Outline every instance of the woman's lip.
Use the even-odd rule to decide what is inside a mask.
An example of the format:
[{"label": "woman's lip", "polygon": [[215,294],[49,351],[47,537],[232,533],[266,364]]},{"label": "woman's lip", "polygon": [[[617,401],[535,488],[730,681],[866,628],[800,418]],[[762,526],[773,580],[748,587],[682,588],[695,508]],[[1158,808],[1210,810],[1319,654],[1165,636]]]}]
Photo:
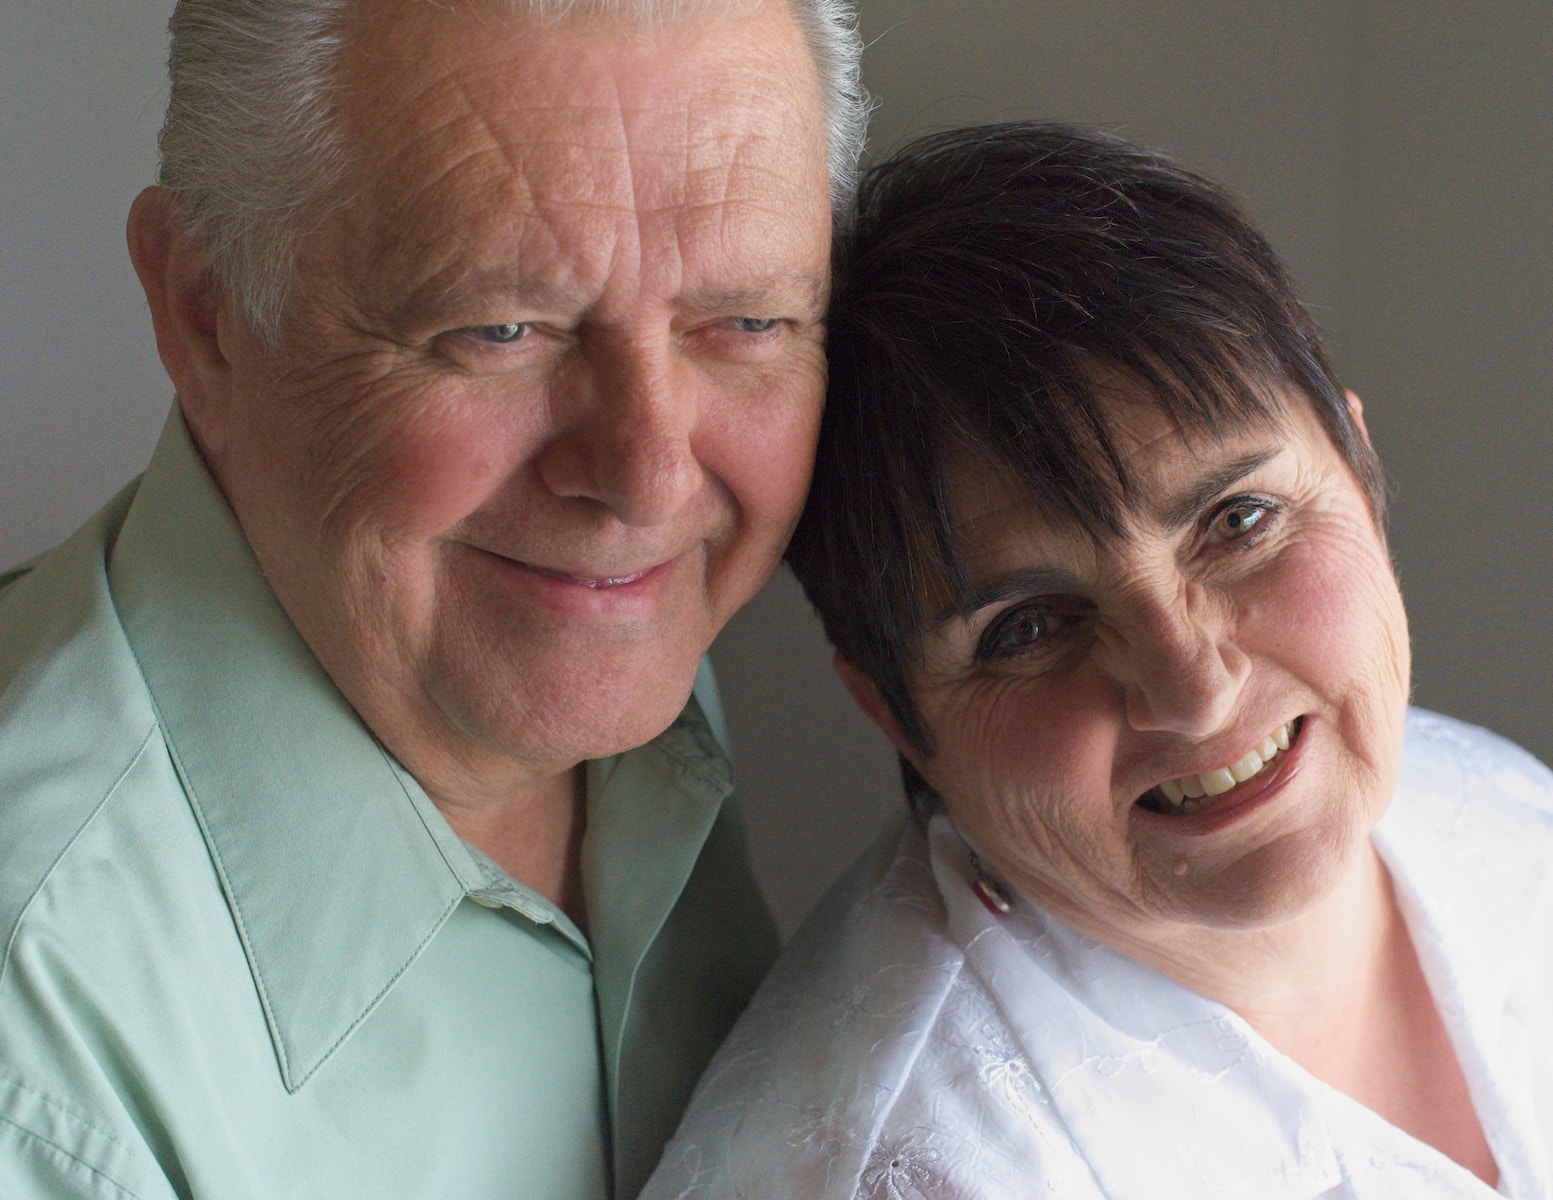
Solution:
[{"label": "woman's lip", "polygon": [[1133,807],[1135,818],[1155,822],[1178,832],[1196,835],[1212,833],[1235,821],[1285,786],[1299,771],[1311,730],[1311,720],[1309,715],[1299,718],[1299,733],[1289,750],[1279,753],[1270,769],[1240,784],[1215,802],[1193,812],[1173,813],[1158,813],[1142,807],[1135,801]]}]

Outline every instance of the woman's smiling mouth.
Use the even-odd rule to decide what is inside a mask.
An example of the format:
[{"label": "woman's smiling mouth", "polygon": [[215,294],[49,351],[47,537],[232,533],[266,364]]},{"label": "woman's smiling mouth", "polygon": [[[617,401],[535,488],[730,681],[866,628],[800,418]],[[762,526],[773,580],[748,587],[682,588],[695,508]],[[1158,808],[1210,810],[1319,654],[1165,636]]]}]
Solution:
[{"label": "woman's smiling mouth", "polygon": [[1274,729],[1256,746],[1236,762],[1209,771],[1166,780],[1148,791],[1138,801],[1139,806],[1151,811],[1167,815],[1189,814],[1200,810],[1265,772],[1278,755],[1288,750],[1298,738],[1304,718],[1298,718]]}]

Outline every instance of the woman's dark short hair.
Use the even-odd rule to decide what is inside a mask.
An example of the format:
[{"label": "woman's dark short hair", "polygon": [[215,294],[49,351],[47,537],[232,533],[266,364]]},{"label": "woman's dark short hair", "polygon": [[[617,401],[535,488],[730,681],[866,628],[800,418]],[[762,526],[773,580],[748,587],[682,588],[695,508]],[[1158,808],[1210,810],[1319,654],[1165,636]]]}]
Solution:
[{"label": "woman's dark short hair", "polygon": [[787,557],[838,652],[876,684],[905,735],[924,754],[933,749],[906,683],[920,648],[928,597],[970,604],[949,503],[948,462],[980,463],[1024,489],[1043,518],[1079,525],[1101,541],[1123,537],[1134,486],[1107,425],[1105,399],[1121,381],[1155,402],[1188,435],[1206,437],[1278,418],[1290,399],[1306,399],[1366,493],[1377,523],[1383,516],[1384,488],[1380,465],[1354,421],[1313,322],[1294,295],[1288,272],[1228,192],[1163,156],[1104,133],[1053,124],[1013,123],[956,130],[922,138],[867,174],[860,190],[857,219],[837,247],[837,282],[829,320],[830,385],[812,491]]}]

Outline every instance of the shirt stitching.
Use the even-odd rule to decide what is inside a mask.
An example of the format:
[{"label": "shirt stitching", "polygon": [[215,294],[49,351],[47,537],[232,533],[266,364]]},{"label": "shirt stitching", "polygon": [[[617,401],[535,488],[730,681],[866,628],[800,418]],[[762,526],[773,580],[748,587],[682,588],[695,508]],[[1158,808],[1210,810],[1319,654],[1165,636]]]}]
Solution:
[{"label": "shirt stitching", "polygon": [[0,1121],[18,1131],[20,1135],[53,1150],[84,1170],[94,1177],[103,1181],[118,1194],[131,1200],[141,1200],[140,1194],[130,1190],[114,1178],[51,1139],[22,1125],[8,1117],[0,1116]]},{"label": "shirt stitching", "polygon": [[305,1073],[295,1076],[277,1018],[237,896],[206,820],[203,810],[173,746],[169,742],[168,749],[177,769],[189,804],[199,824],[211,858],[221,882],[249,963],[287,1090],[293,1093],[300,1089],[372,1012],[419,956],[463,897],[462,893],[440,912],[404,964],[399,967],[363,1010]]},{"label": "shirt stitching", "polygon": [[[111,1130],[100,1125],[91,1117],[68,1102],[56,1098],[27,1083],[21,1078],[8,1071],[0,1070],[0,1080],[20,1092],[32,1097],[116,1145],[127,1144]],[[20,1129],[28,1129],[13,1118],[0,1114],[0,1120],[4,1120]]]},{"label": "shirt stitching", "polygon": [[[424,949],[440,930],[447,918],[462,900],[461,895],[445,908],[405,962],[390,978],[384,986],[332,1044],[319,1057],[317,1062],[288,1089],[294,1092],[300,1089],[359,1026],[370,1017],[380,1002],[417,960]],[[268,1003],[266,997],[266,1012],[268,1017]]]},{"label": "shirt stitching", "polygon": [[[166,734],[156,694],[147,686],[146,691],[157,717],[157,725],[151,730],[164,729],[162,742],[178,777],[181,789],[198,825],[233,918],[265,1016],[265,1021],[287,1091],[293,1093],[300,1089],[369,1015],[415,961],[463,897],[459,896],[439,913],[404,964],[400,966],[364,1009],[304,1074],[295,1077],[276,1013],[238,897],[198,797],[176,746]],[[131,653],[144,677],[144,669],[132,644]],[[405,785],[395,777],[402,790]]]},{"label": "shirt stitching", "polygon": [[707,764],[714,761],[727,762],[720,744],[705,726],[698,728],[692,723],[681,718],[665,733],[684,732],[696,745],[683,751],[672,743],[680,739],[662,735],[639,749],[653,750],[725,800],[732,792],[727,773],[710,769]]}]

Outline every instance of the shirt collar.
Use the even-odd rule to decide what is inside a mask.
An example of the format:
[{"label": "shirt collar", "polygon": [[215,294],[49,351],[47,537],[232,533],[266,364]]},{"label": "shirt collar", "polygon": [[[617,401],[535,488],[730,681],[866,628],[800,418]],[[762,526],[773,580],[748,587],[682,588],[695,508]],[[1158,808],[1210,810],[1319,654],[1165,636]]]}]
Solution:
[{"label": "shirt collar", "polygon": [[[413,778],[380,745],[314,658],[279,605],[175,408],[112,551],[109,573],[114,602],[153,698],[166,742],[211,853],[253,973],[287,1089],[298,1089],[387,993],[465,896],[511,909],[589,952],[587,941],[551,903],[515,882],[457,837]],[[637,967],[669,914],[730,788],[729,767],[694,697],[674,726],[645,748],[588,765],[589,825],[583,848],[601,1022],[612,1086]]]},{"label": "shirt collar", "polygon": [[[666,732],[637,751],[591,762],[587,766],[588,829],[583,848],[583,880],[595,957],[595,975],[612,1115],[618,1115],[627,1019],[643,961],[681,895],[722,806],[732,791],[731,765],[695,693],[682,715]],[[703,664],[698,693],[710,682],[710,673]]]},{"label": "shirt collar", "polygon": [[465,888],[443,852],[448,839],[428,821],[429,802],[368,732],[285,617],[175,409],[112,552],[109,574],[116,607],[153,697],[166,743],[201,827],[236,921],[289,1090],[301,1086],[342,1039],[368,1014],[464,896]]},{"label": "shirt collar", "polygon": [[1518,1024],[1543,1022],[1542,1011],[1527,1012],[1515,995],[1529,965],[1542,959],[1553,874],[1545,852],[1553,820],[1548,809],[1553,773],[1521,749],[1488,732],[1419,709],[1408,712],[1402,768],[1394,804],[1375,831],[1375,843],[1389,869],[1425,975],[1447,1025],[1469,1033],[1455,1044],[1478,1114],[1501,1169],[1501,1188],[1514,1196],[1546,1193],[1544,1141],[1530,1098],[1536,1087],[1537,1058],[1519,1052]]},{"label": "shirt collar", "polygon": [[1402,766],[1394,803],[1375,831],[1375,844],[1393,874],[1400,900],[1413,923],[1431,931],[1428,941],[1446,947],[1457,979],[1471,982],[1471,996],[1460,998],[1480,1019],[1492,1019],[1502,1008],[1528,957],[1527,943],[1537,932],[1530,921],[1505,921],[1500,914],[1540,912],[1553,885],[1553,870],[1540,852],[1549,834],[1548,797],[1553,781],[1547,768],[1516,746],[1490,733],[1424,710],[1408,710]]},{"label": "shirt collar", "polygon": [[974,872],[968,850],[946,818],[935,816],[930,834],[933,868],[946,904],[950,935],[1008,1015],[1009,1024],[1075,1143],[1108,1195],[1240,1195],[1266,1200],[1322,1195],[1342,1178],[1334,1146],[1323,1114],[1275,1056],[1237,1015],[1069,928],[1020,899],[1008,917],[992,917],[971,888]]}]

